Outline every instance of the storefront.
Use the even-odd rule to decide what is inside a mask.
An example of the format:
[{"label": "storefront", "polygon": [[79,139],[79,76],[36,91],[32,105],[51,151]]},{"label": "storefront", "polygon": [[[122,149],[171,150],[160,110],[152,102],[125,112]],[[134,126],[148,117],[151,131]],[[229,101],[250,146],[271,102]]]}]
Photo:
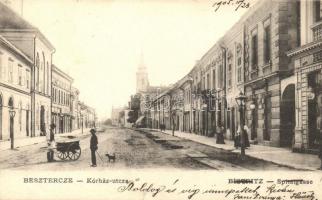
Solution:
[{"label": "storefront", "polygon": [[296,123],[293,149],[294,151],[309,152],[317,151],[317,144],[316,139],[319,132],[317,124],[318,120],[322,117],[322,49],[321,51],[322,41],[320,42],[313,43],[301,47],[290,52],[289,55],[292,59],[292,63],[294,63],[296,80],[295,93],[295,119]]}]

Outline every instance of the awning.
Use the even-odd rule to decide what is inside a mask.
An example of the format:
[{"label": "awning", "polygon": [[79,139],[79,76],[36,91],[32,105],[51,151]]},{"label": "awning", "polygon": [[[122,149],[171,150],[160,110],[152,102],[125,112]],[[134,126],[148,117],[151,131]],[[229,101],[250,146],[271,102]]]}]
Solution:
[{"label": "awning", "polygon": [[136,124],[141,123],[145,117],[146,116],[140,116],[135,123]]}]

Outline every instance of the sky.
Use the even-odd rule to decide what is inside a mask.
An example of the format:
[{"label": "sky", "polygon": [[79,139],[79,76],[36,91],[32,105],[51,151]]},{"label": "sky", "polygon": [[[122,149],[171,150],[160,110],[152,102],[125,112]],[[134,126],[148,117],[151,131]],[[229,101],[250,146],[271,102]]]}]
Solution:
[{"label": "sky", "polygon": [[[136,71],[139,66],[141,51],[144,55],[144,62],[147,67],[150,85],[167,85],[175,83],[192,69],[197,60],[201,58],[216,42],[241,16],[248,9],[242,8],[235,11],[235,6],[222,6],[215,12],[213,5],[218,0],[100,0],[23,0],[23,17],[42,32],[54,46],[56,51],[53,57],[53,63],[74,78],[73,85],[80,90],[80,100],[95,108],[100,120],[110,117],[112,107],[127,105],[130,95],[136,92]],[[244,0],[252,5],[256,0]]]}]

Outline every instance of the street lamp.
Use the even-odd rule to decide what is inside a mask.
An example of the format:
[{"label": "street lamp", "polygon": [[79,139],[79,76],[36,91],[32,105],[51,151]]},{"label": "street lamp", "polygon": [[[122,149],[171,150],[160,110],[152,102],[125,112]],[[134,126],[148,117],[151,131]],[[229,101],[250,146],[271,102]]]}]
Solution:
[{"label": "street lamp", "polygon": [[9,108],[10,122],[10,135],[11,145],[11,149],[14,149],[14,118],[16,113],[13,107],[11,107]]},{"label": "street lamp", "polygon": [[239,107],[240,117],[241,134],[241,159],[244,160],[245,158],[245,139],[244,120],[244,111],[245,101],[247,97],[240,91],[239,96],[238,96],[235,98],[237,103]]},{"label": "street lamp", "polygon": [[82,135],[83,133],[83,114],[80,114],[81,121],[82,125]]},{"label": "street lamp", "polygon": [[[204,111],[203,117],[204,115],[203,126],[203,134],[208,136],[208,107],[206,103],[205,102],[202,106],[202,110]],[[206,121],[206,125],[204,125],[205,123]]]},{"label": "street lamp", "polygon": [[175,122],[176,110],[172,110],[171,114],[172,122],[172,136],[174,136],[175,126]]}]

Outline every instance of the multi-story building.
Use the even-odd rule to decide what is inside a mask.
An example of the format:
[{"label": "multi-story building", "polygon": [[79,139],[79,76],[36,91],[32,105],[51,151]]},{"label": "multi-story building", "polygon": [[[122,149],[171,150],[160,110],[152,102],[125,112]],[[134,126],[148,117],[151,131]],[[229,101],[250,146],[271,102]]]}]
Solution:
[{"label": "multi-story building", "polygon": [[295,129],[295,133],[288,131],[285,132],[286,137],[288,135],[292,137],[294,142],[293,149],[297,151],[314,151],[318,149],[316,140],[319,133],[320,134],[318,125],[321,121],[322,109],[322,30],[322,1],[318,0],[316,1],[302,1],[298,2],[297,12],[299,13],[297,20],[300,33],[298,36],[299,47],[295,48],[288,52],[288,55],[291,59],[291,66],[294,71],[294,75],[283,82],[281,88],[282,91],[281,98],[284,103],[281,109],[283,116],[281,120],[281,124],[284,123],[285,128],[289,128],[288,123],[296,124]]},{"label": "multi-story building", "polygon": [[72,103],[73,103],[71,99],[72,93],[72,88],[73,78],[72,78],[67,74],[54,65],[52,65],[52,122],[56,124],[56,133],[61,133],[70,132],[73,130],[72,126],[73,122]]},{"label": "multi-story building", "polygon": [[[78,99],[78,90],[74,90],[71,85],[73,79],[56,67],[52,65],[52,55],[55,51],[54,47],[49,41],[37,28],[33,26],[5,5],[10,5],[10,1],[4,1],[4,5],[0,0],[0,104],[0,140],[29,136],[31,137],[45,135],[49,132],[49,124],[54,121],[57,125],[56,132],[68,132],[81,127],[80,125],[72,122],[75,121],[79,123],[81,112],[86,118],[85,127],[91,127],[95,126],[96,117],[94,109],[84,105],[82,109]],[[54,117],[50,116],[53,111]],[[52,88],[52,81],[55,83]]]},{"label": "multi-story building", "polygon": [[71,96],[71,108],[72,126],[72,130],[80,129],[80,112],[78,103],[79,101],[79,93],[80,93],[78,89],[74,87],[72,87]]},{"label": "multi-story building", "polygon": [[124,109],[123,107],[112,107],[111,117],[112,125],[115,126],[120,126],[120,112],[125,110]]},{"label": "multi-story building", "polygon": [[[298,70],[298,78],[291,77],[294,69],[299,68],[300,61],[307,65],[317,65],[320,56],[318,43],[321,38],[320,14],[321,2],[284,0],[284,1],[264,0],[258,2],[221,38],[214,44],[196,64],[187,76],[192,78],[192,82],[186,82],[181,79],[170,89],[158,96],[151,107],[156,111],[159,100],[167,94],[171,97],[170,103],[172,108],[177,97],[183,95],[183,105],[179,105],[178,109],[183,111],[175,114],[175,120],[178,125],[177,130],[196,133],[207,136],[213,136],[218,126],[224,127],[226,139],[233,139],[240,123],[239,109],[235,99],[241,91],[246,95],[245,120],[250,129],[250,139],[254,140],[263,145],[292,147],[294,139],[295,114],[291,114],[295,100],[291,98],[295,95],[292,91],[296,79],[298,84],[302,81],[300,88],[307,87],[317,80],[318,75],[310,75],[308,83],[303,74],[309,71]],[[304,105],[310,105],[308,101],[303,99],[303,95],[308,93],[302,93],[298,97],[302,98],[298,106],[302,110],[298,121],[307,124],[309,120],[307,116],[312,116],[312,111],[309,115]],[[298,143],[307,143],[307,133],[309,128],[302,125],[300,130],[298,126],[298,135],[294,140]],[[304,48],[291,51],[289,55],[295,59],[295,65],[290,63],[286,53],[300,45],[300,39]],[[306,38],[300,38],[300,26]],[[306,48],[309,44],[314,46],[308,52]],[[309,11],[299,13],[300,8]],[[303,58],[311,59],[298,61]],[[310,99],[316,95],[311,94]],[[298,23],[301,17],[301,25]],[[293,82],[293,86],[287,86]],[[299,78],[301,73],[303,79]],[[307,57],[307,53],[312,53]]]},{"label": "multi-story building", "polygon": [[79,101],[79,103],[78,101],[79,106],[78,110],[79,108],[80,115],[79,119],[80,119],[79,123],[79,127],[83,129],[86,128],[92,128],[96,126],[96,115],[95,110],[84,103]]},{"label": "multi-story building", "polygon": [[[247,111],[247,121],[252,131],[251,138],[256,140],[261,144],[273,146],[292,146],[292,138],[287,136],[283,132],[283,116],[284,112],[282,112],[283,99],[281,97],[281,81],[291,75],[293,71],[293,67],[289,63],[286,52],[294,47],[298,46],[298,13],[299,1],[288,0],[286,1],[276,1],[268,0],[261,1],[241,20],[244,25],[244,59],[245,81],[244,85],[245,93],[248,98],[246,107]],[[290,125],[289,130],[292,131],[294,125]]]},{"label": "multi-story building", "polygon": [[[0,36],[0,140],[5,140],[14,138],[29,137],[31,136],[30,118],[31,100],[31,87],[30,83],[31,79],[32,60],[26,56],[26,55],[7,40],[4,37]],[[10,110],[15,112],[15,116],[10,115]]]},{"label": "multi-story building", "polygon": [[49,125],[51,117],[51,77],[52,55],[55,51],[54,47],[38,29],[30,24],[2,3],[0,3],[0,34],[20,50],[32,61],[30,86],[31,88],[31,103],[30,107],[31,113],[31,136],[45,135],[49,130]]}]

